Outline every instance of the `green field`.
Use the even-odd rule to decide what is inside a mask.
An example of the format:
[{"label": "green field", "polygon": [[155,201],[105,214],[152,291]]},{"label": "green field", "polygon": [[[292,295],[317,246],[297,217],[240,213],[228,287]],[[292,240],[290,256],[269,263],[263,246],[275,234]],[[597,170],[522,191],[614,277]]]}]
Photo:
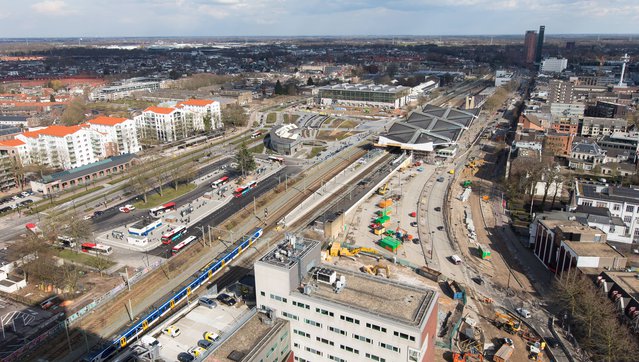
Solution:
[{"label": "green field", "polygon": [[94,256],[86,253],[71,251],[73,250],[64,249],[62,250],[57,250],[56,253],[60,258],[101,270],[107,269],[116,263],[104,257],[100,257]]},{"label": "green field", "polygon": [[179,185],[177,190],[172,187],[163,187],[163,195],[159,195],[158,193],[149,194],[147,198],[147,204],[142,201],[135,202],[133,205],[137,208],[142,209],[149,209],[161,205],[185,194],[195,189],[197,186],[192,183],[187,184],[183,184]]}]

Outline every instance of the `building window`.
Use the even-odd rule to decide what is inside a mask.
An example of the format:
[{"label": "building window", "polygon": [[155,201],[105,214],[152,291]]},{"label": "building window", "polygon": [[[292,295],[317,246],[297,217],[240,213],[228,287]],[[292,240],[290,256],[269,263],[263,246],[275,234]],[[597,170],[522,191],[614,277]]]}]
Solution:
[{"label": "building window", "polygon": [[387,329],[383,327],[374,324],[368,323],[366,323],[366,327],[375,330],[380,331],[384,333],[388,332],[387,331]]},{"label": "building window", "polygon": [[342,335],[346,336],[347,334],[347,332],[343,330],[330,326],[328,327],[329,331]]},{"label": "building window", "polygon": [[354,319],[354,318],[342,315],[340,315],[340,319],[350,323],[353,323],[359,325],[360,323],[361,322],[357,319]]},{"label": "building window", "polygon": [[619,211],[621,209],[621,205],[617,204],[614,204],[613,209],[615,211]]},{"label": "building window", "polygon": [[312,337],[310,335],[310,334],[303,331],[301,330],[295,329],[293,330],[295,334],[308,338]]},{"label": "building window", "polygon": [[265,292],[263,291],[260,292],[261,296],[265,296]]},{"label": "building window", "polygon": [[632,222],[632,216],[624,216],[624,220],[623,218],[624,223],[627,223],[628,224]]},{"label": "building window", "polygon": [[633,213],[634,211],[634,206],[632,205],[627,205],[626,208],[626,212],[628,212]]},{"label": "building window", "polygon": [[356,349],[349,346],[341,345],[340,344],[340,349],[356,354],[359,354],[359,350]]},{"label": "building window", "polygon": [[292,301],[292,304],[297,307],[306,309],[310,309],[310,306],[306,304],[300,302],[294,301]]},{"label": "building window", "polygon": [[603,202],[597,202],[596,205],[596,207],[605,208],[607,205],[607,203]]},{"label": "building window", "polygon": [[280,342],[284,340],[288,335],[288,330],[286,330],[282,335],[280,338]]},{"label": "building window", "polygon": [[310,325],[321,328],[322,326],[322,324],[309,319],[304,319],[304,322]]},{"label": "building window", "polygon": [[316,340],[319,342],[330,345],[330,346],[334,346],[334,342],[331,341],[324,338],[316,337]]},{"label": "building window", "polygon": [[315,311],[323,315],[327,315],[331,317],[335,316],[334,315],[334,313],[330,311],[324,309],[316,308]]},{"label": "building window", "polygon": [[305,347],[305,350],[311,353],[313,353],[317,355],[322,356],[323,354],[323,353],[319,351],[309,347]]},{"label": "building window", "polygon": [[400,350],[399,348],[389,344],[383,343],[385,342],[380,342],[379,345],[380,347],[385,348],[398,353],[400,352]]},{"label": "building window", "polygon": [[331,355],[327,355],[329,360],[337,362],[347,362],[347,361],[341,358]]},{"label": "building window", "polygon": [[274,300],[282,302],[287,303],[287,298],[278,296],[279,295],[270,294],[270,298]]},{"label": "building window", "polygon": [[282,316],[295,320],[299,320],[298,316],[292,314],[284,311],[282,312]]},{"label": "building window", "polygon": [[295,361],[304,362],[312,362],[309,360],[307,360],[301,357],[295,356]]},{"label": "building window", "polygon": [[415,337],[402,332],[394,331],[394,335],[399,337],[403,339],[409,340],[414,342],[415,341]]},{"label": "building window", "polygon": [[385,362],[386,360],[384,358],[380,357],[377,356],[369,353],[367,353],[365,354],[366,358],[370,359],[374,361],[381,362]]},{"label": "building window", "polygon": [[356,334],[352,334],[353,338],[364,342],[372,344],[373,341],[371,339],[364,336],[361,336]]}]

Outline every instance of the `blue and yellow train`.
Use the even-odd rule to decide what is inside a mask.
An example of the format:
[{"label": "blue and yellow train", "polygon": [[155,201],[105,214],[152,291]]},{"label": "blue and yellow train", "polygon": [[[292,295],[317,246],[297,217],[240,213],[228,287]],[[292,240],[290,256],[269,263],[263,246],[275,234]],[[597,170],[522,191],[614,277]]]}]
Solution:
[{"label": "blue and yellow train", "polygon": [[127,346],[129,342],[144,333],[154,324],[183,301],[192,293],[211,279],[214,275],[247,249],[258,239],[263,235],[263,228],[257,228],[252,231],[250,235],[243,240],[239,241],[239,245],[215,263],[210,264],[198,274],[196,278],[190,283],[184,287],[145,317],[127,330],[114,340],[104,349],[91,355],[86,357],[83,361],[98,362],[106,361],[120,350]]}]

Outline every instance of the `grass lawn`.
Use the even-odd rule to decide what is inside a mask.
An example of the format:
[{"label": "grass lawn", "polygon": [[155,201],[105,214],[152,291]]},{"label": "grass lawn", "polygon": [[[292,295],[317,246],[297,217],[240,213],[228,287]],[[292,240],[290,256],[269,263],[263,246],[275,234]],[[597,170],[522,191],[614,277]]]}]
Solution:
[{"label": "grass lawn", "polygon": [[183,184],[179,185],[177,190],[172,187],[165,187],[163,190],[163,195],[159,195],[158,193],[149,194],[147,198],[147,203],[140,201],[134,203],[134,207],[141,209],[149,209],[161,205],[185,194],[195,189],[196,185],[192,183],[187,184]]},{"label": "grass lawn", "polygon": [[352,120],[344,120],[344,121],[334,126],[336,128],[353,128],[357,126],[358,124],[358,123]]},{"label": "grass lawn", "polygon": [[100,186],[93,187],[65,198],[61,199],[54,199],[53,204],[48,199],[44,199],[34,204],[30,208],[30,213],[34,214],[38,212],[41,212],[54,206],[60,205],[75,199],[82,196],[92,193],[103,188],[101,184]]},{"label": "grass lawn", "polygon": [[58,250],[57,254],[60,258],[71,261],[91,267],[102,270],[107,269],[116,263],[112,261],[103,257],[98,257],[91,255],[87,253],[71,251],[73,250],[64,249],[62,250]]},{"label": "grass lawn", "polygon": [[326,147],[320,146],[316,147],[314,147],[312,148],[310,153],[307,157],[307,159],[311,159],[315,157],[320,153],[326,149]]},{"label": "grass lawn", "polygon": [[266,124],[274,124],[276,121],[276,113],[269,113],[267,116],[266,120]]},{"label": "grass lawn", "polygon": [[356,132],[333,131],[332,131],[319,131],[315,139],[329,141],[342,140],[356,133]]},{"label": "grass lawn", "polygon": [[249,149],[250,152],[259,154],[263,153],[264,149],[264,145],[265,144],[261,143],[260,144],[254,147],[250,148]]}]

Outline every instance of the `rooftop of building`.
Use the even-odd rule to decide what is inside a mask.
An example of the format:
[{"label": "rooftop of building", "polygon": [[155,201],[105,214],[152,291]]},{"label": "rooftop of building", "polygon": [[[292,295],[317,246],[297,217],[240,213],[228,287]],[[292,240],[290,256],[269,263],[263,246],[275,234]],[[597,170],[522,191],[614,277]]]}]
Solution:
[{"label": "rooftop of building", "polygon": [[290,269],[297,264],[299,260],[309,252],[313,247],[319,243],[319,241],[295,236],[293,235],[287,235],[287,241],[281,243],[275,248],[261,258],[260,262],[288,269]]},{"label": "rooftop of building", "polygon": [[88,121],[86,123],[100,125],[113,126],[124,122],[128,119],[126,118],[111,117],[105,116],[99,116],[95,118]]},{"label": "rooftop of building", "polygon": [[[336,304],[348,309],[351,308],[360,312],[394,320],[407,324],[416,326],[421,323],[432,303],[436,302],[436,294],[434,290],[418,287],[400,282],[395,279],[388,279],[384,277],[374,276],[358,271],[354,271],[327,264],[321,264],[320,267],[324,270],[336,271],[338,277],[345,276],[346,286],[338,293],[334,292],[334,286],[314,280],[312,272],[306,275],[302,283],[312,285],[309,297]],[[302,289],[297,292],[303,294]]]},{"label": "rooftop of building", "polygon": [[604,154],[603,150],[595,143],[593,142],[579,142],[573,144],[572,152],[577,153],[582,153],[595,155],[599,155],[603,156]]},{"label": "rooftop of building", "polygon": [[278,330],[286,326],[287,321],[280,319],[273,320],[271,325],[263,322],[261,318],[265,318],[264,314],[257,313],[245,323],[212,353],[209,356],[205,361],[225,362],[238,362],[245,361],[245,357],[250,357],[252,351],[261,348],[261,342],[266,342],[268,337],[273,333],[277,333]]},{"label": "rooftop of building", "polygon": [[628,122],[627,120],[619,118],[592,117],[587,116],[583,118],[583,126],[602,125],[627,126]]},{"label": "rooftop of building", "polygon": [[106,159],[90,164],[76,168],[56,173],[49,175],[45,175],[40,182],[49,183],[56,181],[62,182],[82,177],[109,168],[118,166],[122,164],[130,162],[133,158],[137,157],[133,154],[124,154]]},{"label": "rooftop of building", "polygon": [[639,300],[639,279],[637,272],[613,271],[604,271],[605,275],[611,280],[634,298]]},{"label": "rooftop of building", "polygon": [[591,199],[597,199],[620,202],[624,202],[636,204],[639,203],[639,189],[633,188],[608,185],[597,183],[587,183],[576,180],[576,189],[578,196]]},{"label": "rooftop of building", "polygon": [[448,108],[427,105],[420,110],[417,110],[410,113],[406,120],[395,122],[383,136],[394,141],[406,144],[419,144],[432,143],[435,145],[448,145],[457,142],[464,130],[468,128],[479,115],[479,109],[462,110],[449,107]]},{"label": "rooftop of building", "polygon": [[150,112],[160,114],[169,114],[175,111],[177,109],[170,107],[164,107],[154,106],[150,106],[145,109],[144,112]]},{"label": "rooftop of building", "polygon": [[624,255],[616,250],[610,245],[606,243],[586,242],[563,240],[562,242],[566,244],[570,248],[581,257],[588,257],[592,256],[601,257],[607,257],[611,258],[620,257],[624,257]]},{"label": "rooftop of building", "polygon": [[281,141],[287,141],[292,142],[296,141],[301,138],[299,133],[300,131],[296,124],[288,124],[276,126],[271,130],[270,134],[271,138],[276,138]]},{"label": "rooftop of building", "polygon": [[178,102],[176,106],[180,106],[184,105],[188,106],[192,106],[203,107],[214,103],[217,101],[212,100],[200,99],[189,99],[189,100]]},{"label": "rooftop of building", "polygon": [[361,91],[383,93],[395,93],[410,90],[410,87],[400,86],[381,85],[369,84],[352,84],[344,83],[342,84],[332,85],[321,87],[320,90],[332,90],[355,91]]},{"label": "rooftop of building", "polygon": [[38,130],[25,132],[22,135],[29,138],[37,138],[41,135],[51,136],[56,137],[64,137],[75,133],[83,129],[85,125],[66,126],[58,125],[53,125]]},{"label": "rooftop of building", "polygon": [[12,139],[8,140],[0,141],[0,148],[1,146],[10,147],[15,147],[23,145],[25,145],[26,144],[22,141],[18,139]]}]

